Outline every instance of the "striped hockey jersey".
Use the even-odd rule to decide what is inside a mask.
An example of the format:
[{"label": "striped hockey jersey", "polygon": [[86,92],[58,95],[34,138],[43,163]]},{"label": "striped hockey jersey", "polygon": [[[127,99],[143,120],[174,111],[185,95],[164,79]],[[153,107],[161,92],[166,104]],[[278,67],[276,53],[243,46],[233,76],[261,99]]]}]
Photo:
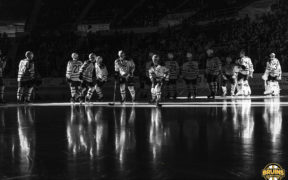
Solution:
[{"label": "striped hockey jersey", "polygon": [[20,82],[33,80],[35,76],[35,74],[34,61],[26,59],[22,59],[24,60],[21,60],[19,64],[18,75],[17,81]]},{"label": "striped hockey jersey", "polygon": [[166,61],[165,63],[165,67],[169,69],[170,75],[170,79],[174,79],[172,80],[178,79],[180,69],[179,68],[179,64],[175,61]]},{"label": "striped hockey jersey", "polygon": [[133,61],[124,60],[116,59],[114,63],[115,67],[115,72],[117,72],[121,75],[120,76],[124,77],[133,76],[133,74],[135,70],[135,65]]},{"label": "striped hockey jersey", "polygon": [[250,58],[246,56],[242,58],[237,60],[236,63],[239,67],[240,67],[239,72],[240,73],[244,75],[248,75],[254,72],[254,70],[252,62]]},{"label": "striped hockey jersey", "polygon": [[157,81],[161,81],[164,80],[168,81],[169,79],[170,74],[169,69],[164,66],[158,65],[156,66],[152,66],[149,70],[149,77],[151,80],[154,79]]},{"label": "striped hockey jersey", "polygon": [[206,74],[215,75],[219,75],[221,73],[222,65],[221,60],[217,57],[211,57],[213,58],[208,58],[206,64]]},{"label": "striped hockey jersey", "polygon": [[79,76],[80,72],[79,72],[82,65],[82,62],[80,61],[70,60],[67,65],[66,74],[66,78],[67,78],[73,81],[80,81]]},{"label": "striped hockey jersey", "polygon": [[182,67],[182,72],[183,78],[188,80],[195,79],[198,77],[199,71],[199,66],[197,61],[189,61],[185,63],[184,63]]},{"label": "striped hockey jersey", "polygon": [[82,74],[83,78],[83,80],[89,82],[93,82],[93,72],[95,68],[94,65],[94,63],[89,60],[88,60],[86,61],[85,61],[83,65],[80,68],[79,74]]},{"label": "striped hockey jersey", "polygon": [[277,58],[273,58],[273,59],[269,61],[266,63],[266,67],[265,74],[272,76],[272,77],[276,77],[281,76],[282,72],[280,63],[278,59]]},{"label": "striped hockey jersey", "polygon": [[6,62],[4,59],[3,61],[1,57],[0,62],[0,78],[4,78],[3,77],[4,70],[6,66]]},{"label": "striped hockey jersey", "polygon": [[100,65],[100,64],[95,63],[95,67],[96,79],[99,80],[103,81],[107,81],[108,73],[106,66],[103,64]]}]

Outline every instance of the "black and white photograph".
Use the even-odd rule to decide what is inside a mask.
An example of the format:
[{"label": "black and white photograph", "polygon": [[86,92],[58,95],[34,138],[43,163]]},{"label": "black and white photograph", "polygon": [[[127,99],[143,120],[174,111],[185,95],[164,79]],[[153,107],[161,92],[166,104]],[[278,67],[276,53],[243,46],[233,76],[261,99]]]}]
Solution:
[{"label": "black and white photograph", "polygon": [[0,180],[181,180],[283,180],[288,179],[288,0],[75,0],[0,0]]}]

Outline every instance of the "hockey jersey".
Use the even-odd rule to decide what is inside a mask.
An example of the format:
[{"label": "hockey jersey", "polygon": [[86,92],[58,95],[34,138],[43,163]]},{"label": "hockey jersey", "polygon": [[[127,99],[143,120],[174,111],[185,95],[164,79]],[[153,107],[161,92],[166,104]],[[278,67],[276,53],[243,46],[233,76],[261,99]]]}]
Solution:
[{"label": "hockey jersey", "polygon": [[235,64],[225,64],[222,68],[222,73],[223,75],[232,76],[236,75],[237,71],[237,68]]},{"label": "hockey jersey", "polygon": [[280,63],[278,59],[276,58],[275,58],[271,60],[266,63],[266,67],[265,74],[269,75],[273,77],[281,76],[282,72]]},{"label": "hockey jersey", "polygon": [[98,79],[102,81],[107,81],[108,72],[106,66],[103,64],[99,64],[95,63],[95,67],[96,79]]},{"label": "hockey jersey", "polygon": [[251,59],[248,57],[246,56],[236,61],[236,64],[240,67],[239,72],[240,73],[244,75],[248,75],[253,73],[254,71],[253,65]]},{"label": "hockey jersey", "polygon": [[34,79],[35,75],[34,61],[28,60],[29,59],[24,59],[22,60],[21,60],[19,64],[18,75],[17,81],[23,82],[24,81],[29,81]]},{"label": "hockey jersey", "polygon": [[149,77],[151,80],[154,79],[157,81],[161,81],[164,80],[168,81],[169,79],[170,74],[169,69],[164,66],[158,65],[156,66],[152,66],[149,70]]},{"label": "hockey jersey", "polygon": [[222,69],[222,65],[221,60],[217,57],[211,57],[213,58],[208,58],[206,64],[206,73],[212,75],[218,75],[220,74]]},{"label": "hockey jersey", "polygon": [[184,63],[182,67],[182,74],[184,79],[189,79],[187,80],[196,79],[198,77],[199,71],[199,66],[197,61],[191,61]]},{"label": "hockey jersey", "polygon": [[83,62],[79,61],[70,60],[67,65],[66,74],[66,78],[67,78],[73,81],[80,81],[79,76],[80,72],[79,72],[82,65],[82,63]]},{"label": "hockey jersey", "polygon": [[146,69],[145,67],[146,73],[146,77],[150,78],[149,77],[149,71],[150,69],[153,65],[152,61],[150,61],[146,63]]},{"label": "hockey jersey", "polygon": [[133,76],[133,74],[135,70],[135,65],[133,61],[123,60],[118,59],[114,61],[115,68],[115,72],[117,72],[121,75],[120,76],[124,77]]},{"label": "hockey jersey", "polygon": [[83,65],[80,68],[79,74],[82,74],[83,78],[83,80],[89,82],[93,82],[93,72],[95,68],[94,65],[94,63],[89,60],[88,60],[86,61],[85,61]]},{"label": "hockey jersey", "polygon": [[0,78],[4,78],[3,77],[4,70],[6,66],[6,61],[5,61],[1,59],[0,60]]},{"label": "hockey jersey", "polygon": [[175,61],[166,61],[165,63],[165,67],[169,69],[170,75],[170,79],[174,79],[172,80],[178,79],[179,73],[179,66],[177,62]]}]

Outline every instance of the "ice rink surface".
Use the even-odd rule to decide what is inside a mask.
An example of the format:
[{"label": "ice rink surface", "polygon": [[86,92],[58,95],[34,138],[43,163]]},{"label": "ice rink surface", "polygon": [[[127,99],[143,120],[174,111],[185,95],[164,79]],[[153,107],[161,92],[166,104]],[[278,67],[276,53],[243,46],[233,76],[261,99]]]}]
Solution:
[{"label": "ice rink surface", "polygon": [[105,102],[82,105],[66,103],[38,103],[26,105],[8,104],[0,106],[0,180],[21,179],[29,180],[56,179],[62,180],[95,179],[262,179],[261,170],[269,163],[278,163],[288,171],[288,97],[267,97],[255,96],[248,98],[219,98],[209,101],[202,96],[195,101],[178,100],[178,102],[164,102],[160,108],[144,103],[140,103],[121,105],[117,103],[112,106]]}]

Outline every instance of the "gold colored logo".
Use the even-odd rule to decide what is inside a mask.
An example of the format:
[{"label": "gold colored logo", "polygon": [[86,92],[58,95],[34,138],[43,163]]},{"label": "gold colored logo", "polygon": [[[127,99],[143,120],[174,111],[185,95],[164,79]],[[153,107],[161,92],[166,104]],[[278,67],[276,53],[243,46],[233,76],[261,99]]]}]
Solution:
[{"label": "gold colored logo", "polygon": [[262,171],[262,177],[263,177],[267,180],[282,180],[285,176],[285,171],[279,164],[275,163],[271,163],[267,165],[266,165],[264,169]]}]

